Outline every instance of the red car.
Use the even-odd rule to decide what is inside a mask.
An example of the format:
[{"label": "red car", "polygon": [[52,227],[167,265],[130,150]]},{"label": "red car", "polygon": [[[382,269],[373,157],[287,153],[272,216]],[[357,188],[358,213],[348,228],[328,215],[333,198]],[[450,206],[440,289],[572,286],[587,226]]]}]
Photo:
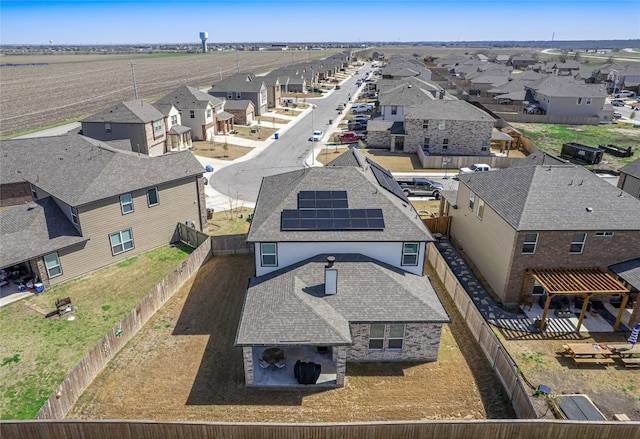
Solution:
[{"label": "red car", "polygon": [[365,136],[351,131],[347,131],[347,132],[342,133],[339,138],[341,143],[352,143],[357,142],[360,140],[364,140]]}]

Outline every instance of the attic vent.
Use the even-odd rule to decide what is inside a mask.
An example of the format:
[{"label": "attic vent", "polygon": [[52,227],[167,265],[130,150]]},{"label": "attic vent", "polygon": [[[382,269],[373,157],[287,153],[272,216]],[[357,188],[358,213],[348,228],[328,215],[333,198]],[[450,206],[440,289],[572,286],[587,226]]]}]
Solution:
[{"label": "attic vent", "polygon": [[593,212],[593,208],[591,207],[586,207],[586,211],[589,212]]},{"label": "attic vent", "polygon": [[37,206],[37,204],[33,202],[32,202],[28,204],[27,209],[27,210],[31,210],[36,208]]}]

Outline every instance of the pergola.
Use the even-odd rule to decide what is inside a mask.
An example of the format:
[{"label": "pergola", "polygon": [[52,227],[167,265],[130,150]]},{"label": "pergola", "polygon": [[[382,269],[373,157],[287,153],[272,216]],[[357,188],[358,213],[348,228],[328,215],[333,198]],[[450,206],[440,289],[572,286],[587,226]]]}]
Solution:
[{"label": "pergola", "polygon": [[539,329],[542,333],[544,327],[547,314],[552,298],[557,295],[581,295],[584,299],[576,331],[579,331],[591,296],[608,294],[613,295],[622,295],[622,302],[613,329],[617,331],[628,299],[629,290],[612,276],[597,269],[528,269],[525,273],[519,302],[523,303],[525,288],[530,277],[537,281],[547,293],[547,298],[541,319]]}]

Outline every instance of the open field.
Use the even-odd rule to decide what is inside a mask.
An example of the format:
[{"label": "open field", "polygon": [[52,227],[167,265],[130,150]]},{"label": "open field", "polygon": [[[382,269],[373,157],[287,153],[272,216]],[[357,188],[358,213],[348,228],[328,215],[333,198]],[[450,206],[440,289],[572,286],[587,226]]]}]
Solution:
[{"label": "open field", "polygon": [[43,66],[4,67],[2,71],[0,102],[0,133],[3,137],[36,130],[53,124],[81,119],[117,103],[135,98],[131,62],[134,68],[139,99],[152,101],[182,85],[190,85],[196,87],[210,86],[216,81],[240,71],[262,74],[281,66],[323,58],[339,52],[336,48],[320,51],[291,52],[261,51],[233,52],[210,52],[206,54],[86,55],[6,55],[2,57],[3,63],[49,63]]},{"label": "open field", "polygon": [[136,419],[241,422],[307,422],[511,418],[515,417],[498,381],[460,316],[445,297],[444,302],[454,322],[444,326],[438,361],[429,363],[386,363],[348,364],[345,388],[340,389],[275,391],[245,388],[241,349],[233,346],[248,276],[253,275],[253,255],[213,257],[141,330],[94,381],[68,415],[68,419]]},{"label": "open field", "polygon": [[[83,277],[45,290],[41,293],[0,308],[0,326],[2,330],[0,341],[0,419],[28,419],[33,417],[55,389],[86,353],[109,330],[124,318],[148,292],[181,262],[192,250],[187,247],[171,247],[167,245],[126,260]],[[56,298],[72,298],[73,312],[60,317],[44,318],[45,314],[55,309]]]}]

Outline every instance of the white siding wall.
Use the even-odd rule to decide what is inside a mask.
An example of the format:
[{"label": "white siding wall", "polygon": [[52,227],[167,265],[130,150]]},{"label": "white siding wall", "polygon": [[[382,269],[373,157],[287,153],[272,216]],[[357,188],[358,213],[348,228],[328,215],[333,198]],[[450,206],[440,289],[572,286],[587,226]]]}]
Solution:
[{"label": "white siding wall", "polygon": [[397,114],[393,115],[391,113],[391,105],[385,105],[381,106],[382,120],[388,120],[400,122],[404,122],[404,106],[397,106]]},{"label": "white siding wall", "polygon": [[260,243],[256,243],[256,276],[260,276],[285,267],[322,253],[334,254],[359,253],[402,269],[417,275],[423,275],[423,270],[425,243],[421,241],[418,266],[402,266],[401,263],[403,242],[398,242],[279,242],[277,246],[278,258],[278,267],[262,267],[260,259]]}]

